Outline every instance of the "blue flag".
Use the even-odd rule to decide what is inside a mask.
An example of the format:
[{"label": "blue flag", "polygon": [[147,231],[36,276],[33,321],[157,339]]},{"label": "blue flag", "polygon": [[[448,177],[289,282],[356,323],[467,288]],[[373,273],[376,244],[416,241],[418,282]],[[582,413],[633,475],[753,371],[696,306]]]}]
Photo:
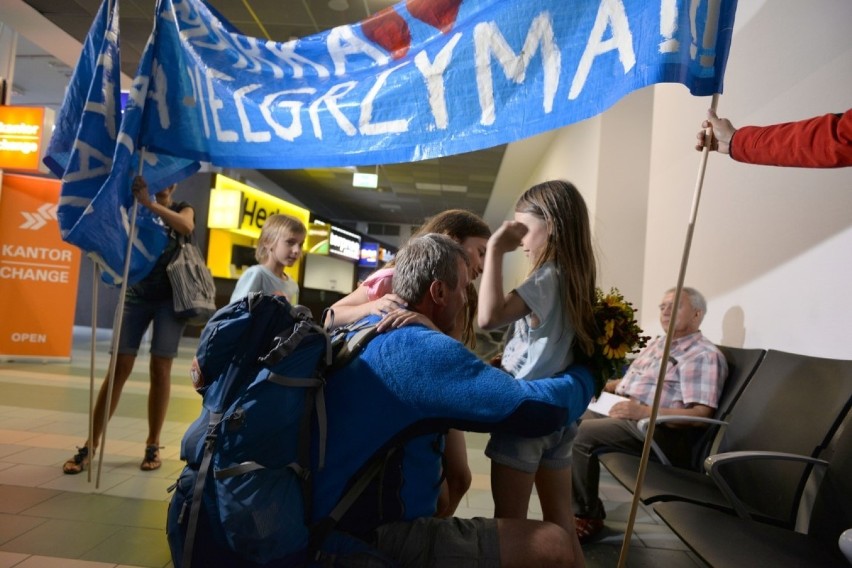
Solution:
[{"label": "blue flag", "polygon": [[[118,2],[110,14],[105,0],[86,39],[86,44],[59,113],[60,122],[52,137],[45,162],[63,180],[57,219],[63,239],[81,248],[102,268],[103,280],[118,285],[122,279],[130,230],[133,199],[130,187],[132,176],[137,172],[140,153],[136,145],[152,72],[153,33],[140,65],[127,109],[122,118],[120,107],[120,66]],[[167,244],[167,233],[160,219],[144,208],[139,208],[128,279],[131,284],[146,276]],[[142,171],[152,191],[156,191],[190,174],[199,167],[194,160],[159,155],[145,152]],[[76,127],[73,117],[77,112]]]},{"label": "blue flag", "polygon": [[[102,106],[101,112],[105,130],[111,130],[115,139],[114,133],[119,122],[119,109],[114,105],[119,88],[118,84],[108,84],[103,80],[111,77],[103,77],[104,67],[99,62],[102,54],[111,58],[119,56],[117,40],[104,43],[107,30],[111,25],[107,3],[103,2],[85,40],[80,58],[69,83],[63,103],[57,116],[52,137],[50,141],[44,162],[57,177],[62,177],[69,162],[85,106],[88,101]],[[107,101],[113,101],[112,109],[105,106]],[[109,65],[118,64],[111,59]]]},{"label": "blue flag", "polygon": [[[73,119],[56,130],[48,162],[64,167],[60,223],[64,238],[101,261],[113,281],[120,276],[128,236],[131,176],[135,173],[139,148],[147,149],[143,173],[153,192],[197,169],[200,160],[222,167],[276,169],[362,165],[415,161],[477,150],[517,140],[588,118],[604,111],[633,90],[664,82],[683,84],[694,96],[721,93],[737,0],[405,0],[361,22],[283,43],[240,35],[207,8],[203,0],[158,0],[154,28],[135,79],[132,97],[116,137],[111,127],[118,76],[118,16],[108,19],[102,8],[91,31],[60,116],[82,111],[79,131],[73,131]],[[140,232],[131,256],[131,283],[145,275],[162,250],[164,230],[146,210],[138,218]]]},{"label": "blue flag", "polygon": [[406,162],[466,152],[510,142],[597,115],[633,90],[661,82],[681,82],[694,96],[721,92],[733,25],[736,0],[408,0],[382,11],[364,21],[282,44],[232,33],[198,0],[164,0],[155,54],[163,72],[156,77],[155,113],[146,114],[141,143],[150,149],[230,167],[279,169]]}]

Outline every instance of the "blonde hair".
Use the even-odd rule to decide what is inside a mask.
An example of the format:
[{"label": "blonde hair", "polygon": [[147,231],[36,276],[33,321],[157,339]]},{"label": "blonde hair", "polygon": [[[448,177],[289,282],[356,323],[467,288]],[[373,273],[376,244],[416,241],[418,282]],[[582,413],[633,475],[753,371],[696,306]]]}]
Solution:
[{"label": "blonde hair", "polygon": [[594,315],[596,276],[596,262],[592,245],[590,223],[587,207],[582,196],[575,186],[568,181],[552,180],[530,187],[518,200],[514,211],[534,215],[545,221],[548,234],[547,244],[538,258],[534,259],[531,273],[548,261],[553,261],[560,275],[559,292],[565,311],[575,330],[575,340],[580,350],[587,355],[592,355],[597,331]]},{"label": "blonde hair", "polygon": [[291,233],[305,235],[307,234],[307,230],[304,224],[299,220],[294,217],[283,214],[272,214],[265,222],[256,246],[255,255],[256,260],[261,264],[265,263],[269,257],[270,250],[285,231]]}]

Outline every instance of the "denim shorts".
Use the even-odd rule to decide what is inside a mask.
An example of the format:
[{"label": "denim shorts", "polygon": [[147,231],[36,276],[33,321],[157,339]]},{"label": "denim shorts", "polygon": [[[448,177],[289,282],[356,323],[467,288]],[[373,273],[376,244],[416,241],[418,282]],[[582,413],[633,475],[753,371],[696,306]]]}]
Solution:
[{"label": "denim shorts", "polygon": [[179,343],[186,324],[185,320],[178,319],[175,315],[172,299],[158,301],[132,302],[125,303],[118,349],[119,354],[137,355],[140,344],[149,325],[153,320],[153,330],[150,351],[152,355],[165,358],[173,358],[177,355]]},{"label": "denim shorts", "polygon": [[578,426],[576,422],[567,427],[564,427],[546,436],[534,438],[530,438],[504,433],[493,433],[486,447],[485,455],[495,462],[527,473],[534,473],[541,467],[552,469],[563,469],[572,466],[572,459],[573,443],[578,431]]}]

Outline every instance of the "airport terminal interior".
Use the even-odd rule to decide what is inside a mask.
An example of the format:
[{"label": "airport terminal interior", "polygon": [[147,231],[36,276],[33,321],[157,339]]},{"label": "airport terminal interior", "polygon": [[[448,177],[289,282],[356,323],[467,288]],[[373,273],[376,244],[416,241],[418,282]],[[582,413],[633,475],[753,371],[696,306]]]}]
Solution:
[{"label": "airport terminal interior", "polygon": [[[189,425],[199,414],[200,398],[191,385],[188,373],[198,339],[184,337],[173,368],[172,395],[162,439],[163,467],[150,473],[139,470],[147,427],[145,408],[148,387],[146,345],[125,388],[115,415],[109,424],[97,488],[98,465],[93,466],[91,483],[87,471],[77,475],[63,475],[62,465],[86,439],[88,429],[91,329],[76,327],[71,363],[3,363],[0,367],[0,523],[0,568],[55,568],[168,567],[172,565],[165,535],[165,520],[170,494],[166,491],[174,483],[183,465],[179,458],[179,441]],[[626,564],[631,567],[691,568],[703,565],[651,510],[640,504]],[[607,511],[607,526],[601,538],[583,547],[588,568],[617,566],[632,495],[602,470],[601,492]],[[466,441],[473,482],[458,511],[459,517],[493,516],[493,507],[489,482],[490,461],[483,455],[487,435],[466,433]],[[108,365],[109,333],[96,337],[96,386],[100,383]],[[542,518],[536,496],[532,496],[529,518]]]}]

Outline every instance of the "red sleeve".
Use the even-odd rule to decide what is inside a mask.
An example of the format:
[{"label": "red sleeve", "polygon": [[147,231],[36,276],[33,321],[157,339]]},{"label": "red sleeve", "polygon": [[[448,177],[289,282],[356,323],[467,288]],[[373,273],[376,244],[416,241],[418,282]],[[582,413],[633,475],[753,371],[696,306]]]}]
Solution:
[{"label": "red sleeve", "polygon": [[830,114],[801,121],[763,127],[749,126],[737,129],[733,138],[730,151],[731,157],[738,161],[753,164],[798,167],[830,168],[852,166],[852,108],[841,114]]}]

